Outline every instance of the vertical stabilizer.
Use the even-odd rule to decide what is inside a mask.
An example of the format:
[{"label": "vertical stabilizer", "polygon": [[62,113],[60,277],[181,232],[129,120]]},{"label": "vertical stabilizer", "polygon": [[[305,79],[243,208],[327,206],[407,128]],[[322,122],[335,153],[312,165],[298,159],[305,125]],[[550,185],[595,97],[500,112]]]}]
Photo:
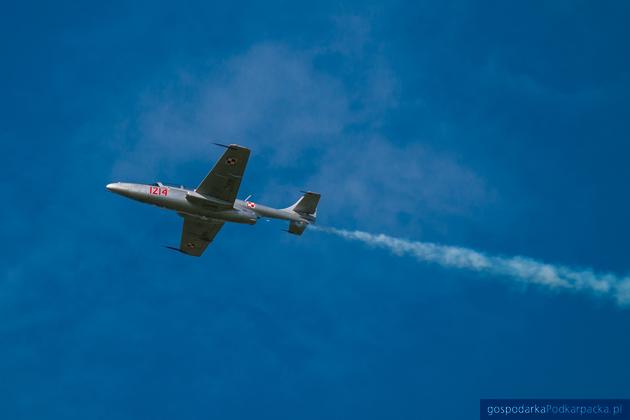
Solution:
[{"label": "vertical stabilizer", "polygon": [[309,192],[305,192],[303,196],[293,205],[283,210],[295,212],[300,215],[302,219],[301,221],[291,221],[289,224],[289,228],[287,231],[292,234],[301,235],[309,224],[316,222],[317,206],[321,196],[319,193]]},{"label": "vertical stabilizer", "polygon": [[316,216],[316,210],[321,196],[319,193],[309,192],[305,192],[305,194],[293,205],[285,209],[293,211],[302,215]]}]

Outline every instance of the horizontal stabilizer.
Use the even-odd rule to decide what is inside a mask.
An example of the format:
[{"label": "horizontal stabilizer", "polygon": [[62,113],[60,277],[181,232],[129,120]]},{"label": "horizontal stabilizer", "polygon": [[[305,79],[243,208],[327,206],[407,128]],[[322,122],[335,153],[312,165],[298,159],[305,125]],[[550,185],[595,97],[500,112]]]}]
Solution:
[{"label": "horizontal stabilizer", "polygon": [[308,223],[306,222],[301,222],[291,221],[289,225],[289,229],[287,231],[292,234],[297,235],[302,235],[302,234],[308,225]]}]

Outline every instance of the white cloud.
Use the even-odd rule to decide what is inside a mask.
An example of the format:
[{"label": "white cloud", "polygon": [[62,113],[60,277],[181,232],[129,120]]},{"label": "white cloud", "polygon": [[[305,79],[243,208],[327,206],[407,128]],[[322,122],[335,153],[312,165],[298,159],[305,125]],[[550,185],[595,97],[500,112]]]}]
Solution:
[{"label": "white cloud", "polygon": [[[386,112],[396,105],[397,82],[376,45],[369,49],[369,28],[363,28],[359,37],[306,52],[271,43],[259,44],[224,62],[203,77],[183,76],[177,85],[147,97],[138,125],[140,135],[131,152],[121,156],[114,169],[114,176],[119,179],[141,177],[166,165],[185,165],[192,161],[207,160],[212,141],[239,143],[252,148],[255,156],[264,156],[271,171],[263,192],[267,200],[282,202],[287,201],[286,191],[307,188],[323,192],[322,204],[331,218],[344,214],[393,227],[401,213],[413,214],[416,218],[427,212],[463,213],[487,199],[486,187],[482,179],[447,155],[437,155],[419,143],[398,145],[383,136],[379,128]],[[370,64],[362,67],[359,80],[347,80],[342,70],[334,76],[319,68],[317,63],[329,55],[345,54],[350,65],[356,60]],[[313,172],[301,171],[300,178],[276,179],[271,170],[295,168],[306,163]],[[351,25],[364,27],[366,22],[349,19]]]}]

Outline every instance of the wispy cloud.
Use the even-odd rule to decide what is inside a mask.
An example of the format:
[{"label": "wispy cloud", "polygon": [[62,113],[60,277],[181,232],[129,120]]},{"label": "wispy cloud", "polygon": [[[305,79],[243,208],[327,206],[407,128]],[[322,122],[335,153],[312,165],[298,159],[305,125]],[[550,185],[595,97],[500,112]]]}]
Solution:
[{"label": "wispy cloud", "polygon": [[[380,214],[381,228],[395,227],[400,217],[437,213],[464,214],[487,199],[486,185],[482,179],[447,153],[436,153],[418,141],[401,144],[386,137],[381,127],[388,114],[398,103],[397,79],[378,47],[371,39],[368,22],[356,18],[339,20],[339,38],[315,49],[297,50],[281,43],[266,42],[257,44],[200,74],[183,76],[169,88],[156,88],[147,93],[137,121],[130,126],[130,132],[138,134],[129,151],[122,153],[113,170],[115,179],[143,179],[167,168],[203,161],[211,165],[213,141],[240,143],[252,149],[259,165],[263,162],[273,174],[264,186],[257,185],[257,195],[273,204],[283,204],[303,188],[320,191],[325,197],[325,213],[332,218],[342,215],[365,219]],[[356,37],[349,37],[344,23],[361,29]],[[369,206],[364,205],[365,196],[384,197]],[[291,171],[291,178],[277,174],[284,170]]]},{"label": "wispy cloud", "polygon": [[397,238],[382,234],[373,234],[361,231],[352,231],[327,227],[314,227],[316,230],[333,234],[345,239],[362,242],[371,246],[385,249],[399,256],[411,256],[420,261],[435,263],[447,268],[466,269],[481,273],[506,277],[524,283],[543,286],[549,289],[587,292],[599,296],[612,298],[620,306],[630,306],[630,276],[622,277],[609,273],[597,273],[590,269],[577,269],[569,267],[541,262],[531,258],[520,256],[509,257],[493,256],[471,249],[460,247],[440,245],[428,242],[413,241]]}]

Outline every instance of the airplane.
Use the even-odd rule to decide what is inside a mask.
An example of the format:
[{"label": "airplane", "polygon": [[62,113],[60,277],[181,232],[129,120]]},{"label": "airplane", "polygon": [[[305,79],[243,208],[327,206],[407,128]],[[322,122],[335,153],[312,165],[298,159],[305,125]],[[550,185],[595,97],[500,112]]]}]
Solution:
[{"label": "airplane", "polygon": [[226,145],[216,144],[227,149],[209,173],[194,190],[157,183],[151,184],[140,184],[119,182],[107,184],[106,189],[112,192],[141,202],[176,211],[183,219],[182,233],[179,247],[166,247],[188,255],[199,257],[213,240],[226,221],[253,225],[261,218],[270,218],[290,221],[287,232],[300,236],[308,226],[316,221],[317,207],[321,194],[306,190],[296,203],[287,208],[277,209],[249,201],[250,196],[243,200],[236,198],[250,154],[250,149],[234,144]]}]

